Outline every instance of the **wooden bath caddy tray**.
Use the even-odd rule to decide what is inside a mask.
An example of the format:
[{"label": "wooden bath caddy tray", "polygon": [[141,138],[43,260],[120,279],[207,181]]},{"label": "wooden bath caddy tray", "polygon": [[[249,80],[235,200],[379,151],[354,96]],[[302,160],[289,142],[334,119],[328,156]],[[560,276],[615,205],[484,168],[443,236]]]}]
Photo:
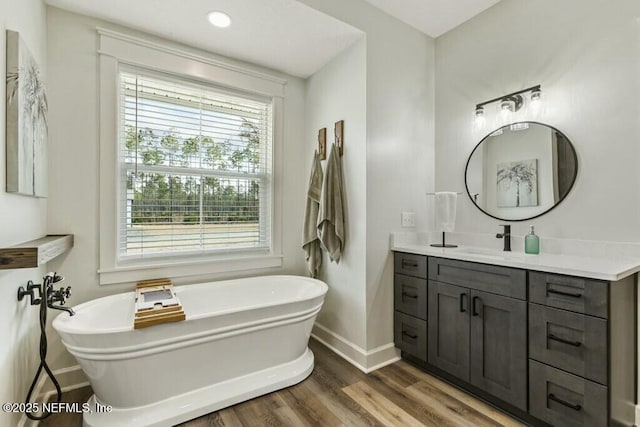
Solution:
[{"label": "wooden bath caddy tray", "polygon": [[185,320],[186,316],[174,290],[172,283],[169,279],[155,279],[138,282],[136,286],[134,329],[139,329],[163,323],[182,321]]}]

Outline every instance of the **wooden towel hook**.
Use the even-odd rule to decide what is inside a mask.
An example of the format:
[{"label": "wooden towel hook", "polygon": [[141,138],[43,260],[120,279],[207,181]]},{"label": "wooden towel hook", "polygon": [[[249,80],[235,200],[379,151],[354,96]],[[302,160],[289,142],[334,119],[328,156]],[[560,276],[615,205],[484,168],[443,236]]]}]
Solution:
[{"label": "wooden towel hook", "polygon": [[319,159],[321,160],[325,160],[326,158],[326,137],[327,129],[323,128],[318,130],[318,147]]},{"label": "wooden towel hook", "polygon": [[344,120],[341,120],[337,122],[336,121],[334,126],[335,142],[336,146],[338,149],[339,155],[341,156],[343,155],[344,135]]}]

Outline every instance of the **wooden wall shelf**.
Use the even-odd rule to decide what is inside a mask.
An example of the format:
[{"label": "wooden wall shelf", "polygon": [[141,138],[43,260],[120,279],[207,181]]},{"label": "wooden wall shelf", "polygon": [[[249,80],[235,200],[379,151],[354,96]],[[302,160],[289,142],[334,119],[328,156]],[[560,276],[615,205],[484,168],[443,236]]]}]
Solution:
[{"label": "wooden wall shelf", "polygon": [[0,248],[0,270],[26,268],[34,268],[42,265],[73,248],[74,237],[71,233],[66,235],[48,235],[42,238],[6,248]]}]

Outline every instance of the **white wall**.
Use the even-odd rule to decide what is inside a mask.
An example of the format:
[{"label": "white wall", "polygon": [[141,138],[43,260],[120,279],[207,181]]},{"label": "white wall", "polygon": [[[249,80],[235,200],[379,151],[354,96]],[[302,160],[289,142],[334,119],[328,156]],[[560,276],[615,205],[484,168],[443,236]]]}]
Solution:
[{"label": "white wall", "polygon": [[[315,136],[320,128],[327,127],[327,157],[334,138],[333,124],[339,120],[345,120],[344,137],[345,145],[342,160],[345,193],[346,245],[340,264],[331,263],[325,251],[323,255],[323,264],[319,278],[330,285],[318,323],[362,348],[366,346],[366,317],[364,296],[366,291],[365,273],[366,267],[366,85],[366,38],[360,40],[348,48],[308,79],[306,83],[306,123],[304,164],[309,177],[314,150],[318,147]],[[323,169],[327,161],[322,161]]]},{"label": "white wall", "polygon": [[[6,184],[5,149],[6,49],[6,29],[18,31],[41,68],[45,81],[47,76],[46,57],[46,9],[41,0],[0,0],[0,225],[0,248],[21,243],[44,236],[47,232],[46,225],[47,200],[9,194],[5,192]],[[38,310],[24,302],[16,301],[17,288],[30,280],[39,283],[45,272],[45,268],[20,270],[0,270],[0,361],[0,402],[23,402],[31,380],[37,366],[39,330],[37,319]],[[17,424],[20,414],[9,414],[2,411],[0,415],[0,425],[7,426]]]},{"label": "white wall", "polygon": [[393,342],[393,257],[389,249],[389,237],[392,232],[400,230],[401,211],[417,212],[417,229],[423,230],[432,228],[433,211],[425,193],[434,190],[434,40],[427,36],[376,10],[367,19],[368,54],[367,107],[367,306],[367,349],[371,350]]},{"label": "white wall", "polygon": [[[537,84],[542,84],[544,108],[536,119],[558,128],[572,141],[578,153],[578,175],[574,188],[557,208],[536,220],[514,224],[513,234],[525,235],[529,222],[535,224],[543,246],[545,237],[631,242],[640,241],[640,170],[637,165],[640,158],[640,103],[640,3],[635,0],[618,0],[615,4],[602,0],[568,0],[560,2],[549,0],[511,0],[501,2],[436,40],[436,187],[464,191],[464,168],[467,158],[478,141],[491,130],[474,128],[474,108],[477,103]],[[490,233],[498,231],[498,221],[482,214],[465,195],[460,199],[456,229],[461,232]],[[518,120],[531,118],[525,109],[514,117]]]},{"label": "white wall", "polygon": [[[432,39],[361,0],[344,1],[336,0],[301,0],[306,4],[358,28],[365,32],[367,40],[366,55],[366,97],[366,207],[357,207],[358,211],[366,210],[366,217],[350,219],[350,223],[366,221],[366,292],[358,297],[366,304],[366,344],[364,348],[367,352],[383,346],[388,347],[393,339],[393,295],[392,258],[389,248],[389,234],[400,229],[400,216],[402,211],[416,212],[418,230],[431,228],[432,221],[424,193],[434,189],[434,109],[434,43]],[[349,140],[345,139],[345,156],[349,156]]]},{"label": "white wall", "polygon": [[[75,234],[75,247],[65,259],[55,265],[58,271],[66,276],[69,285],[73,286],[72,305],[95,298],[132,289],[131,285],[98,285],[99,212],[98,207],[98,126],[97,115],[98,65],[96,25],[142,37],[202,55],[220,59],[213,55],[161,40],[101,21],[50,7],[48,11],[48,42],[50,93],[50,194],[48,224],[51,229]],[[285,122],[283,156],[283,247],[284,259],[282,268],[263,271],[254,274],[304,274],[304,260],[300,246],[304,201],[302,197],[306,183],[301,178],[304,174],[304,85],[302,79],[251,66],[255,69],[271,73],[286,79],[284,108]],[[56,368],[76,364],[64,351],[59,341],[51,339],[52,363]],[[196,276],[183,283],[198,281]],[[230,277],[225,275],[212,277],[218,279]],[[237,65],[241,63],[222,58]]]}]

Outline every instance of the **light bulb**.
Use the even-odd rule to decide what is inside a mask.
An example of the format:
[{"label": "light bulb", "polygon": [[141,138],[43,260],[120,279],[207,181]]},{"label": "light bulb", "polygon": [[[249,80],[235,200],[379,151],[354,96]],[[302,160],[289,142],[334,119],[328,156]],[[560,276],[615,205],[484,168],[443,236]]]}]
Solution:
[{"label": "light bulb", "polygon": [[504,111],[513,112],[515,109],[515,102],[509,99],[503,99],[501,103],[501,108],[504,113]]},{"label": "light bulb", "polygon": [[502,121],[503,124],[507,124],[511,122],[512,120],[512,113],[515,109],[515,102],[511,100],[507,99],[503,99],[501,103],[501,110],[500,114]]},{"label": "light bulb", "polygon": [[541,91],[540,89],[536,89],[531,92],[530,98],[531,102],[530,104],[530,108],[533,114],[537,114],[540,112],[542,104],[542,96]]},{"label": "light bulb", "polygon": [[208,19],[211,24],[219,28],[225,28],[231,25],[231,18],[225,13],[218,11],[213,11],[208,14]]},{"label": "light bulb", "polygon": [[541,101],[541,91],[538,87],[538,89],[534,89],[531,93],[531,99],[532,103]]},{"label": "light bulb", "polygon": [[476,126],[481,127],[484,123],[485,122],[484,109],[482,106],[477,106],[475,112],[475,120]]}]

